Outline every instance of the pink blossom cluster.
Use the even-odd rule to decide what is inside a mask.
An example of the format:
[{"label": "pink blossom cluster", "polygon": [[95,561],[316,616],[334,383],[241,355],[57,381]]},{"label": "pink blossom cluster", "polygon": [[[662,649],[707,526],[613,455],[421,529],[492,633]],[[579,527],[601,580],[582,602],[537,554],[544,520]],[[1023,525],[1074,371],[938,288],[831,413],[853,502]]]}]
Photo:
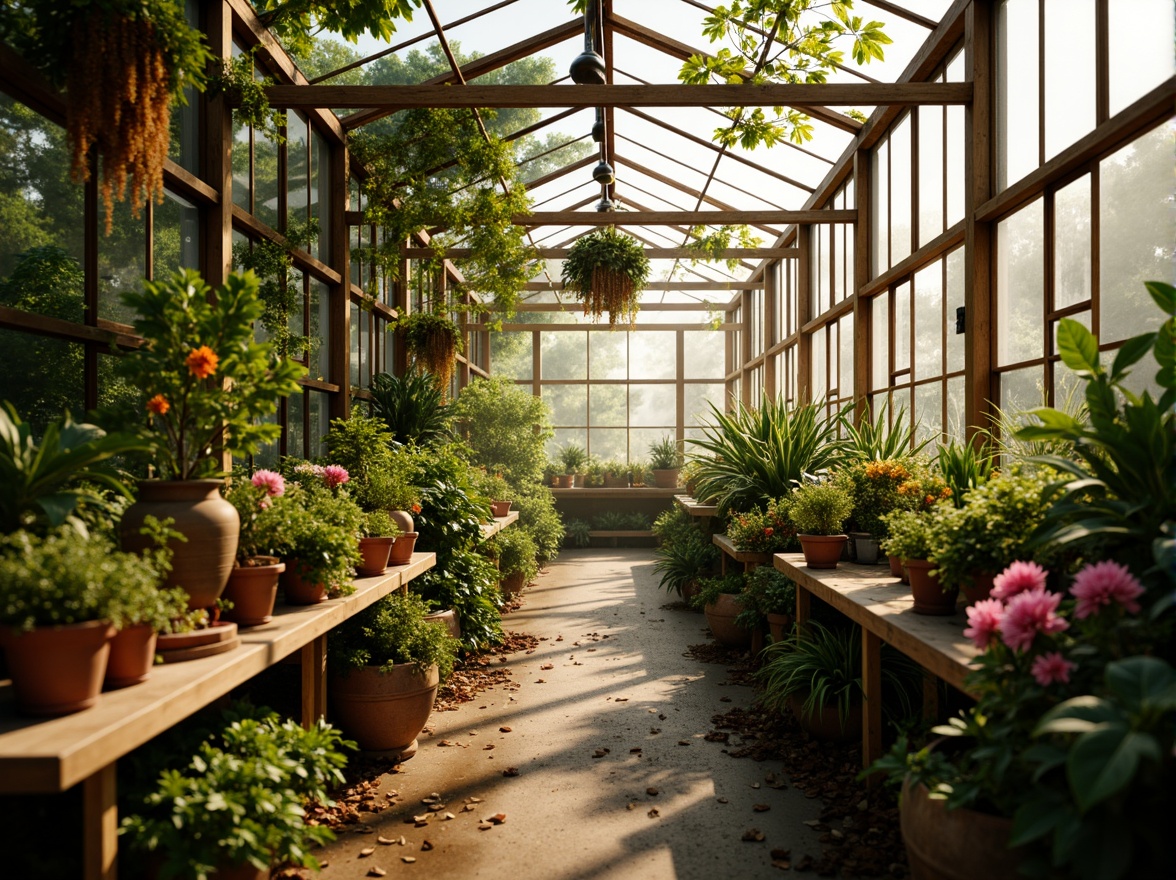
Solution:
[{"label": "pink blossom cluster", "polygon": [[322,470],[322,476],[327,487],[333,489],[349,481],[349,473],[344,467],[337,465],[327,465]]},{"label": "pink blossom cluster", "polygon": [[[998,641],[1013,651],[1026,652],[1033,646],[1038,634],[1053,635],[1067,630],[1071,624],[1057,612],[1063,595],[1046,590],[1046,571],[1035,563],[1017,561],[995,578],[991,598],[976,603],[967,609],[968,626],[963,633],[982,651]],[[1138,600],[1145,589],[1124,565],[1110,561],[1086,565],[1076,576],[1069,592],[1077,599],[1074,611],[1075,618],[1084,619],[1116,605],[1133,614],[1142,610]],[[1075,665],[1060,652],[1050,651],[1037,656],[1032,662],[1030,671],[1037,683],[1044,687],[1057,682],[1067,683]]]},{"label": "pink blossom cluster", "polygon": [[283,495],[285,491],[285,481],[281,474],[274,471],[262,469],[254,473],[251,480],[253,486],[257,488],[265,490],[267,497],[277,497]]}]

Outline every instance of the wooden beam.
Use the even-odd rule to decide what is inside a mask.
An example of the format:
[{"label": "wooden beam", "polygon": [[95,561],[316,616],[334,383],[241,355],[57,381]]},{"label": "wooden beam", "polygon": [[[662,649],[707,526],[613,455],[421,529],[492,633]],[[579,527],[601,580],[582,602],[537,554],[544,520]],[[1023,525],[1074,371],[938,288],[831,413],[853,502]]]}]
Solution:
[{"label": "wooden beam", "polygon": [[[274,108],[377,108],[388,113],[403,109],[427,108],[580,107],[714,107],[789,106],[800,108],[865,105],[880,106],[961,105],[971,102],[972,83],[909,83],[879,84],[866,83],[703,85],[661,84],[649,85],[471,85],[457,89],[416,85],[398,86],[278,85],[266,87],[267,98]],[[350,115],[343,120],[353,129]]]},{"label": "wooden beam", "polygon": [[[493,53],[482,56],[461,67],[461,74],[467,80],[474,79],[583,33],[581,22],[573,20]],[[333,107],[356,106],[371,108],[342,117],[343,128],[349,130],[380,119],[396,111],[400,107],[375,106],[382,102],[374,102],[370,104],[352,105],[329,105]],[[449,84],[459,81],[453,73],[441,75],[418,85],[402,87],[409,89],[417,89],[428,86]]]},{"label": "wooden beam", "polygon": [[745,329],[745,324],[724,322],[715,327],[708,322],[680,323],[658,323],[638,324],[631,326],[620,322],[614,326],[605,321],[601,323],[556,324],[546,323],[504,323],[501,328],[503,332],[544,332],[567,331],[577,332],[590,331],[601,331],[605,332],[631,330],[668,332],[685,331],[713,331],[732,332]]},{"label": "wooden beam", "polygon": [[[792,248],[727,248],[718,254],[718,259],[739,259],[746,258],[755,259],[796,257],[799,251]],[[684,247],[647,247],[644,252],[649,259],[687,259],[700,256],[697,251]],[[434,252],[428,248],[413,247],[401,249],[401,256],[410,259],[429,259],[435,256]],[[564,259],[569,252],[568,248],[537,248],[538,257],[542,259]],[[468,248],[449,248],[444,253],[445,257],[451,259],[464,259],[473,256],[472,250]],[[641,216],[631,212],[627,217]],[[535,289],[549,289],[546,285]]]},{"label": "wooden beam", "polygon": [[[764,289],[764,281],[725,281],[705,282],[683,281],[654,281],[646,284],[644,289],[650,291],[704,291],[733,292],[739,290],[747,290]],[[521,286],[523,291],[562,291],[566,289],[562,282],[528,282]]]},{"label": "wooden beam", "polygon": [[[700,301],[690,303],[663,303],[655,302],[641,305],[641,311],[658,312],[697,312],[701,311],[724,312],[730,310],[729,301]],[[520,303],[515,307],[517,312],[539,313],[558,312],[582,312],[582,306],[573,300],[560,303]],[[656,292],[654,288],[645,288],[649,292]]]},{"label": "wooden beam", "polygon": [[672,211],[602,212],[568,211],[539,212],[515,215],[512,220],[515,224],[527,226],[557,225],[561,226],[656,225],[703,225],[821,223],[856,223],[858,213],[854,210],[807,210],[785,211],[763,210],[739,211]]},{"label": "wooden beam", "polygon": [[[613,15],[610,20],[616,31],[638,42],[662,52],[682,61],[686,61],[695,56],[710,58],[710,54],[687,45],[637,23],[619,16]],[[813,106],[806,108],[807,115],[854,134],[862,128],[862,122],[824,107]],[[746,71],[745,77],[751,77],[751,71]]]}]

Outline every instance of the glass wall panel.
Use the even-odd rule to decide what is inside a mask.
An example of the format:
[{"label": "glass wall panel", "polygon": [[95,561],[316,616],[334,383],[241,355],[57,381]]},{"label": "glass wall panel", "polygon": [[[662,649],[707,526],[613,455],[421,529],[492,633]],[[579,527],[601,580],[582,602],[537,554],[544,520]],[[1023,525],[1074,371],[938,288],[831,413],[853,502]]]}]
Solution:
[{"label": "glass wall panel", "polygon": [[592,427],[587,431],[589,446],[592,454],[601,460],[616,459],[627,461],[629,456],[628,451],[628,430],[621,428],[602,428]]},{"label": "glass wall panel", "polygon": [[531,380],[533,375],[532,332],[503,332],[490,333],[491,364],[493,374],[517,380]]},{"label": "glass wall panel", "polygon": [[714,417],[709,404],[712,404],[722,412],[724,404],[724,392],[722,383],[691,384],[684,385],[684,400],[685,418],[687,427],[701,423],[712,423]]},{"label": "glass wall panel", "polygon": [[309,218],[309,126],[304,116],[298,112],[292,111],[287,113],[286,144],[287,159],[286,176],[287,223],[292,226],[296,224],[305,224]]},{"label": "glass wall panel", "polygon": [[[1033,366],[1001,374],[1000,384],[1001,390],[1000,407],[1007,416],[1016,417],[1029,410],[1041,406],[1045,400],[1043,367]],[[1023,422],[1024,418],[1015,418],[1019,422]]]},{"label": "glass wall panel", "polygon": [[714,379],[724,375],[724,331],[690,331],[685,334],[685,342],[684,375],[686,379]]},{"label": "glass wall panel", "polygon": [[543,379],[587,379],[587,337],[592,334],[586,331],[545,331],[540,334],[541,348],[541,371]]},{"label": "glass wall panel", "polygon": [[165,191],[164,203],[154,206],[153,215],[152,247],[153,275],[155,279],[165,278],[180,268],[200,269],[199,229],[200,225],[199,210],[188,201],[169,191]]},{"label": "glass wall panel", "polygon": [[643,332],[628,333],[630,356],[629,375],[631,379],[675,379],[677,375],[677,357],[676,334],[664,331]]},{"label": "glass wall panel", "polygon": [[324,439],[329,429],[329,396],[321,391],[306,389],[306,396],[309,407],[308,455],[312,458],[320,457],[326,454]]},{"label": "glass wall panel", "polygon": [[83,345],[33,334],[0,329],[0,347],[7,362],[20,365],[19,369],[6,368],[0,371],[0,400],[7,400],[14,405],[22,419],[30,423],[36,436],[40,436],[47,424],[62,417],[66,408],[79,418],[85,411],[84,386],[84,354]]},{"label": "glass wall panel", "polygon": [[629,383],[629,415],[630,425],[637,426],[673,425],[676,421],[676,390],[674,385],[657,385]]},{"label": "glass wall panel", "polygon": [[307,389],[303,388],[298,392],[289,396],[287,400],[287,415],[286,454],[302,458],[309,457],[306,426],[307,410]]},{"label": "glass wall panel", "polygon": [[319,233],[318,240],[311,245],[311,254],[328,263],[331,250],[330,234],[331,224],[331,188],[330,153],[326,140],[315,130],[312,137],[310,199],[311,197],[310,217],[318,223]]},{"label": "glass wall panel", "polygon": [[911,254],[912,195],[912,152],[911,117],[908,112],[893,128],[889,138],[890,152],[890,262],[892,266]]},{"label": "glass wall panel", "polygon": [[912,327],[911,304],[911,286],[909,280],[896,287],[893,299],[894,310],[892,327],[893,349],[894,347],[893,367],[894,373],[901,374],[911,369],[911,338]]},{"label": "glass wall panel", "polygon": [[1048,160],[1095,127],[1096,72],[1095,45],[1095,14],[1096,0],[1044,0],[1045,75],[1044,120],[1045,142],[1044,159]]},{"label": "glass wall panel", "polygon": [[628,422],[628,387],[622,384],[610,384],[606,385],[590,385],[589,390],[589,399],[588,422],[594,426],[625,427]]},{"label": "glass wall panel", "polygon": [[1002,366],[1041,357],[1043,349],[1043,304],[1044,270],[1042,242],[1043,224],[1043,208],[1041,199],[997,224],[997,262],[996,283],[997,305],[997,365]]},{"label": "glass wall panel", "polygon": [[1039,0],[1003,0],[998,10],[997,37],[997,187],[1003,189],[1039,166]]},{"label": "glass wall panel", "polygon": [[915,274],[915,302],[914,317],[915,349],[914,379],[919,380],[941,375],[943,371],[943,346],[944,330],[942,276],[943,268],[939,260]]},{"label": "glass wall panel", "polygon": [[628,346],[630,334],[618,332],[589,332],[588,336],[589,348],[589,376],[593,379],[625,379],[628,375]]},{"label": "glass wall panel", "polygon": [[309,333],[312,347],[309,357],[310,377],[325,381],[336,381],[330,374],[330,287],[324,282],[310,275],[309,280],[309,292],[310,296],[309,309],[311,324]]},{"label": "glass wall panel", "polygon": [[947,353],[946,369],[949,373],[964,370],[966,335],[956,331],[956,317],[958,309],[964,307],[964,250],[961,246],[945,257],[946,267],[946,330],[945,345]]},{"label": "glass wall panel", "polygon": [[962,220],[964,216],[965,194],[967,183],[964,160],[965,144],[965,120],[963,107],[954,105],[946,108],[946,210],[945,229]]},{"label": "glass wall panel", "polygon": [[1176,6],[1169,0],[1115,0],[1109,4],[1109,112],[1113,116],[1176,73],[1176,55],[1173,51],[1172,35],[1176,27]]},{"label": "glass wall panel", "polygon": [[954,438],[962,441],[965,437],[966,431],[965,406],[966,408],[964,376],[949,378],[946,384],[947,390],[946,420],[945,432],[949,438]]},{"label": "glass wall panel", "polygon": [[144,214],[137,218],[132,216],[129,201],[114,203],[112,235],[98,237],[98,314],[100,318],[129,325],[134,319],[134,311],[123,304],[120,297],[121,292],[137,288],[146,276],[147,229]]},{"label": "glass wall panel", "polygon": [[838,321],[839,341],[839,371],[838,388],[839,396],[844,399],[852,398],[854,391],[854,322],[853,313],[851,312]]},{"label": "glass wall panel", "polygon": [[827,388],[828,373],[827,362],[828,353],[825,327],[812,333],[810,349],[812,361],[811,366],[812,385],[810,390],[813,400],[823,397]]},{"label": "glass wall panel", "polygon": [[944,181],[943,177],[945,153],[944,134],[944,107],[921,107],[918,111],[919,135],[918,161],[919,165],[919,213],[919,230],[918,245],[922,246],[940,234],[944,228]]},{"label": "glass wall panel", "polygon": [[1173,174],[1173,152],[1176,141],[1176,124],[1171,121],[1156,128],[1102,161],[1100,165],[1099,227],[1100,281],[1100,342],[1105,343],[1122,340],[1154,328],[1157,311],[1142,284],[1147,280],[1173,281],[1176,252],[1176,181]]},{"label": "glass wall panel", "polygon": [[1091,205],[1090,174],[1083,176],[1054,194],[1054,309],[1060,309],[1091,299],[1091,267],[1092,257],[1091,234]]},{"label": "glass wall panel", "polygon": [[889,293],[883,293],[870,300],[871,316],[871,359],[870,386],[871,390],[888,388],[890,376],[889,357]]},{"label": "glass wall panel", "polygon": [[259,220],[275,229],[279,229],[279,193],[283,184],[279,176],[279,144],[263,132],[255,131],[253,136],[254,144],[254,159],[253,168],[254,200],[253,213]]},{"label": "glass wall panel", "polygon": [[551,407],[553,424],[559,426],[580,426],[588,423],[588,404],[587,385],[552,385],[543,387],[543,398]]},{"label": "glass wall panel", "polygon": [[886,271],[890,265],[890,246],[889,239],[890,217],[889,194],[889,150],[887,141],[882,141],[873,149],[871,179],[873,191],[871,228],[874,233],[872,237],[872,275],[876,277]]},{"label": "glass wall panel", "polygon": [[943,433],[943,385],[938,382],[914,386],[915,409],[914,414],[915,436],[916,444],[926,439],[938,440]]}]

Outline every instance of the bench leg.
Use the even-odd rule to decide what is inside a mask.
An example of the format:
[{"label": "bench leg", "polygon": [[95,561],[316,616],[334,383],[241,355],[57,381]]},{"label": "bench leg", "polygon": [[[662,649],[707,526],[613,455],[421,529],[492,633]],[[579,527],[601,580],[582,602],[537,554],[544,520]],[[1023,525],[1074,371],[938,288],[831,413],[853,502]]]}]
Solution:
[{"label": "bench leg", "polygon": [[302,724],[306,729],[314,726],[320,718],[325,718],[326,710],[326,645],[327,635],[322,635],[301,648],[302,719]]},{"label": "bench leg", "polygon": [[796,623],[798,630],[806,626],[810,616],[811,598],[811,594],[805,589],[798,584],[795,589],[796,601]]},{"label": "bench leg", "polygon": [[923,682],[923,717],[925,721],[934,722],[938,721],[939,707],[939,698],[938,678],[930,673],[924,671]]},{"label": "bench leg", "polygon": [[112,762],[83,781],[84,880],[115,880],[117,873],[118,820],[116,797],[116,763]]},{"label": "bench leg", "polygon": [[[873,633],[863,628],[862,637],[862,682],[864,695],[862,755],[863,767],[869,767],[874,761],[882,756],[882,716],[881,639]],[[871,785],[875,784],[878,777],[874,776],[869,781]]]}]

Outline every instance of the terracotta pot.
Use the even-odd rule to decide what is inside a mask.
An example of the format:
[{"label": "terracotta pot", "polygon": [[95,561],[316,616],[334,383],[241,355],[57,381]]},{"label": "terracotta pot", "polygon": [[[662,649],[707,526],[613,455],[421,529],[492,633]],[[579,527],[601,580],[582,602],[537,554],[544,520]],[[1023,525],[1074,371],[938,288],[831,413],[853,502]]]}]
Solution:
[{"label": "terracotta pot", "polygon": [[219,492],[224,480],[207,479],[180,481],[145,480],[138,484],[139,500],[126,511],[121,522],[120,531],[122,549],[137,553],[151,546],[149,539],[140,533],[145,517],[151,515],[162,521],[171,517],[174,522],[173,528],[187,538],[187,542],[169,541],[167,546],[173,551],[172,568],[164,586],[182,586],[189,596],[189,608],[195,609],[212,607],[222,594],[235,561],[240,529],[239,515],[234,507]]},{"label": "terracotta pot", "polygon": [[117,631],[110,641],[110,651],[104,679],[104,689],[111,690],[127,687],[145,681],[154,665],[156,644],[158,635],[154,627],[148,624],[139,624]]},{"label": "terracotta pot", "polygon": [[891,575],[900,579],[901,583],[910,583],[907,574],[902,562],[901,558],[892,555],[888,557],[889,566]]},{"label": "terracotta pot", "polygon": [[461,635],[461,630],[460,623],[454,610],[448,609],[449,610],[436,611],[425,615],[425,621],[437,621],[443,623],[454,638],[460,639]]},{"label": "terracotta pot", "polygon": [[553,488],[573,488],[574,475],[572,474],[561,474],[553,476]]},{"label": "terracotta pot", "polygon": [[577,488],[587,488],[587,475],[582,473],[573,473],[572,487]]},{"label": "terracotta pot", "polygon": [[815,569],[832,569],[836,568],[843,550],[848,542],[848,535],[823,536],[798,534],[805,557],[806,566]]},{"label": "terracotta pot", "polygon": [[316,583],[306,581],[302,575],[306,569],[296,560],[287,561],[287,568],[280,576],[279,580],[285,596],[286,605],[308,605],[319,604],[325,600],[327,591],[326,585],[320,582]]},{"label": "terracotta pot", "polygon": [[434,664],[422,676],[412,664],[397,664],[386,675],[379,667],[369,666],[345,674],[332,675],[329,690],[335,710],[335,718],[348,738],[356,740],[361,749],[370,751],[399,752],[402,758],[416,752],[416,738],[428,720],[439,683],[438,669]]},{"label": "terracotta pot", "polygon": [[878,540],[871,533],[859,532],[851,533],[856,555],[856,561],[861,564],[873,565],[877,563],[879,552]]},{"label": "terracotta pot", "polygon": [[270,868],[258,869],[247,862],[243,864],[229,865],[219,865],[211,876],[216,880],[268,880],[271,873]]},{"label": "terracotta pot", "polygon": [[233,608],[223,612],[223,617],[242,626],[259,626],[270,622],[276,600],[279,577],[286,569],[286,565],[273,557],[257,557],[245,565],[233,567],[223,597],[233,602]]},{"label": "terracotta pot", "polygon": [[92,621],[71,625],[41,627],[25,633],[8,626],[0,626],[0,646],[4,649],[19,709],[27,715],[52,716],[69,714],[91,707],[96,702],[101,689],[109,655],[109,640],[114,636],[114,627],[105,621]]},{"label": "terracotta pot", "polygon": [[930,575],[929,571],[935,567],[935,563],[924,560],[904,560],[909,577],[911,589],[914,599],[914,611],[919,614],[944,616],[954,614],[959,588],[952,588],[945,592],[937,578]]},{"label": "terracotta pot", "polygon": [[807,693],[793,695],[789,697],[789,707],[804,730],[815,738],[827,741],[848,742],[860,739],[862,734],[862,703],[859,701],[851,703],[848,715],[843,722],[837,704],[819,706],[811,715],[806,715],[802,707],[808,697]]},{"label": "terracotta pot", "polygon": [[616,476],[604,475],[604,488],[629,488],[630,484],[628,476]]},{"label": "terracotta pot", "polygon": [[903,784],[900,812],[901,831],[913,880],[988,880],[1018,877],[1023,853],[1020,849],[1010,850],[1007,846],[1012,827],[1012,820],[964,808],[948,810],[944,800],[930,798],[927,788],[921,784],[912,786],[909,780]]},{"label": "terracotta pot", "polygon": [[782,641],[786,636],[792,625],[793,620],[792,615],[768,612],[766,615],[772,642],[775,643]]},{"label": "terracotta pot", "polygon": [[396,538],[391,548],[388,564],[394,566],[407,564],[411,561],[418,535],[415,531],[403,532]]},{"label": "terracotta pot", "polygon": [[361,560],[356,572],[361,576],[374,576],[382,574],[388,566],[391,551],[396,539],[391,537],[362,537],[358,540]]},{"label": "terracotta pot", "polygon": [[401,534],[411,533],[415,531],[415,525],[412,514],[408,511],[402,510],[388,510],[389,516]]},{"label": "terracotta pot", "polygon": [[715,603],[705,605],[704,612],[714,638],[723,645],[736,648],[745,648],[750,646],[752,638],[752,630],[735,625],[735,619],[744,609],[743,602],[735,595],[721,593]]},{"label": "terracotta pot", "polygon": [[680,594],[682,599],[689,605],[691,601],[700,591],[700,587],[697,580],[692,580],[680,588]]},{"label": "terracotta pot", "polygon": [[522,591],[527,585],[522,572],[515,572],[501,578],[499,586],[504,597],[509,598]]},{"label": "terracotta pot", "polygon": [[970,580],[961,586],[966,600],[966,604],[971,605],[988,598],[994,585],[995,574],[984,572],[973,574]]},{"label": "terracotta pot", "polygon": [[512,505],[512,501],[495,501],[491,503],[492,515],[497,518],[506,517],[509,513]]},{"label": "terracotta pot", "polygon": [[660,469],[653,469],[655,487],[661,488],[677,488],[680,474],[680,468]]}]

